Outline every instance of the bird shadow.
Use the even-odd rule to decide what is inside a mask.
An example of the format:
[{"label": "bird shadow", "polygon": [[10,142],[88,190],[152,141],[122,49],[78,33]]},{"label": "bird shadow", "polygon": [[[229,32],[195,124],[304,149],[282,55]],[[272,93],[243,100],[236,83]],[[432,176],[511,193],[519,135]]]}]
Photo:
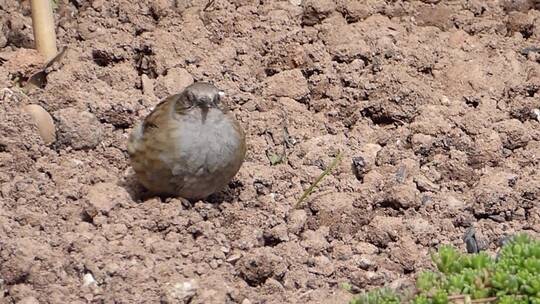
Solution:
[{"label": "bird shadow", "polygon": [[129,172],[125,179],[119,182],[118,185],[126,190],[129,195],[133,201],[141,203],[153,197],[156,197],[156,195],[147,190],[141,183],[139,183],[134,172]]},{"label": "bird shadow", "polygon": [[225,188],[218,192],[211,195],[204,200],[209,203],[214,204],[231,203],[237,201],[240,194],[241,187],[243,189],[243,184],[239,180],[233,179]]},{"label": "bird shadow", "polygon": [[233,180],[223,189],[201,200],[194,200],[186,199],[169,195],[162,195],[154,193],[146,189],[138,180],[134,172],[130,172],[118,185],[124,188],[134,202],[143,203],[143,202],[152,198],[159,198],[164,202],[172,198],[177,198],[182,200],[184,205],[188,204],[192,205],[199,201],[205,202],[218,205],[224,203],[230,203],[237,201],[241,188],[243,188],[243,184],[238,180]]}]

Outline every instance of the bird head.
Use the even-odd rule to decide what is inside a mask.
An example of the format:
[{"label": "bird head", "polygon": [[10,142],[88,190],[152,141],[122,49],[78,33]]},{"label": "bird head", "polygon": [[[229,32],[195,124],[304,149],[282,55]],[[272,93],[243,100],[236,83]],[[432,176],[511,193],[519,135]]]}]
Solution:
[{"label": "bird head", "polygon": [[209,83],[203,82],[197,82],[187,87],[184,91],[185,95],[192,106],[196,106],[202,109],[219,108],[220,103],[222,97],[226,94],[222,91],[221,91],[213,85]]}]

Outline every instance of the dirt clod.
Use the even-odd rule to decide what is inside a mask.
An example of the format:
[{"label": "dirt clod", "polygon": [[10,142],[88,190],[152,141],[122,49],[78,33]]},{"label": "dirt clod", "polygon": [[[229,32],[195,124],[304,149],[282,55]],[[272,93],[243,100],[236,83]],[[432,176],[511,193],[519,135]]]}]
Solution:
[{"label": "dirt clod", "polygon": [[282,258],[273,253],[270,248],[257,248],[252,252],[241,258],[237,265],[238,270],[247,283],[253,286],[264,284],[266,280],[274,276],[278,276],[284,272],[284,266]]},{"label": "dirt clod", "polygon": [[58,139],[58,145],[62,147],[66,147],[68,146],[76,150],[89,149],[95,148],[100,142],[102,138],[102,126],[94,115],[86,111],[80,111],[74,108],[67,108],[54,112],[53,114],[57,123]]},{"label": "dirt clod", "polygon": [[92,185],[88,191],[86,198],[87,202],[86,213],[92,217],[96,216],[99,212],[100,213],[107,215],[116,205],[120,204],[124,204],[128,202],[130,198],[129,195],[124,188],[118,186],[111,183],[97,183],[99,184]]},{"label": "dirt clod", "polygon": [[279,97],[288,97],[294,99],[299,99],[305,96],[309,93],[308,85],[307,81],[302,74],[300,70],[295,69],[282,72],[273,76],[269,77],[265,86],[266,88],[266,95],[274,96]]},{"label": "dirt clod", "polygon": [[196,293],[199,287],[196,280],[191,279],[181,282],[172,283],[167,283],[164,287],[163,293],[160,299],[161,303],[189,303]]}]

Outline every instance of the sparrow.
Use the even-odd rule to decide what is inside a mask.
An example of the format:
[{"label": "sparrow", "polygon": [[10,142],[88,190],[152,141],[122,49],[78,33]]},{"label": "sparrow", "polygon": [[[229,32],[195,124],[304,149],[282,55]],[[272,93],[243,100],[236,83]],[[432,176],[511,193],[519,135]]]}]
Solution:
[{"label": "sparrow", "polygon": [[196,82],[179,93],[167,97],[158,103],[153,111],[140,122],[135,125],[129,137],[127,146],[131,164],[139,181],[144,187],[158,195],[175,196],[190,200],[203,199],[225,187],[238,172],[244,160],[246,152],[246,144],[245,133],[236,119],[221,104],[221,99],[226,94],[208,82]]}]

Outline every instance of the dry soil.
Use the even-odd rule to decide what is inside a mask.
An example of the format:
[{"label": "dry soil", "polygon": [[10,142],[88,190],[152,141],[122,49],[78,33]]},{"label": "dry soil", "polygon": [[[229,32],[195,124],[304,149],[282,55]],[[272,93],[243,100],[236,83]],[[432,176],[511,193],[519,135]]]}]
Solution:
[{"label": "dry soil", "polygon": [[[0,0],[0,284],[0,303],[345,303],[351,296],[339,286],[347,281],[355,291],[386,285],[396,288],[406,287],[420,270],[431,266],[428,253],[442,244],[452,244],[465,251],[464,234],[472,226],[480,249],[496,252],[503,237],[524,231],[536,236],[540,235],[540,5],[539,1],[426,0],[422,1],[378,0],[303,0],[278,1],[220,0],[207,1],[155,0],[82,0],[58,1],[55,11],[59,47],[68,47],[63,58],[48,69],[47,81],[42,88],[22,87],[44,62],[34,49],[28,1]],[[248,158],[238,175],[222,193],[191,205],[174,198],[163,199],[149,196],[134,179],[126,151],[126,139],[135,122],[144,117],[161,98],[177,92],[195,80],[211,81],[228,93],[226,102],[248,133]],[[26,104],[38,104],[52,115],[57,139],[46,146],[30,116],[20,109]],[[302,205],[295,209],[296,201],[341,150],[344,158]]]}]

